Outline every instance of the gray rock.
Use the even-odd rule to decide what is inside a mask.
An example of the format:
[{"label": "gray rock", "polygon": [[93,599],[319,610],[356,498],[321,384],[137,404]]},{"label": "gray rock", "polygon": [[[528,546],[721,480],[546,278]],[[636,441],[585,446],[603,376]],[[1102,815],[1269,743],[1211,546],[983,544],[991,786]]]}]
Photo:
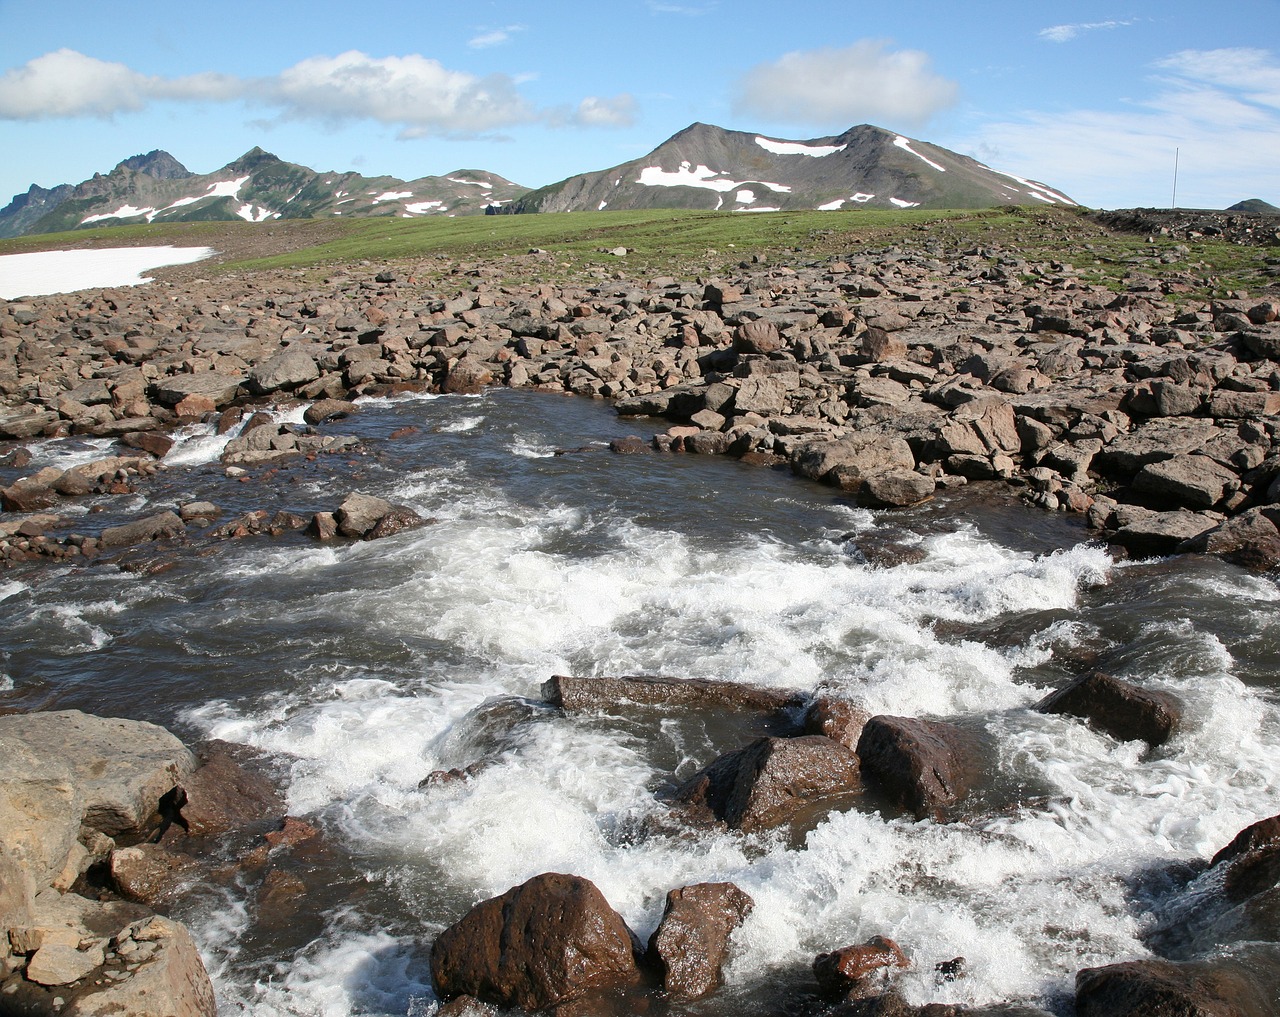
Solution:
[{"label": "gray rock", "polygon": [[1135,554],[1156,556],[1175,554],[1183,544],[1219,526],[1223,517],[1210,514],[1192,512],[1184,509],[1168,512],[1160,512],[1129,505],[1117,506],[1115,516],[1118,528],[1110,539]]},{"label": "gray rock", "polygon": [[801,476],[836,484],[845,490],[858,490],[868,476],[893,470],[913,471],[916,464],[910,446],[904,438],[862,433],[827,442],[802,446],[791,459],[792,471]]},{"label": "gray rock", "polygon": [[936,484],[933,478],[914,471],[895,469],[868,476],[859,492],[859,498],[869,505],[900,507],[917,504],[933,496]]},{"label": "gray rock", "polygon": [[299,350],[290,350],[281,353],[256,366],[248,373],[247,386],[253,394],[264,395],[283,389],[292,389],[319,378],[320,372],[313,357]]},{"label": "gray rock", "polygon": [[1181,507],[1196,509],[1210,509],[1239,487],[1239,478],[1232,472],[1205,455],[1178,455],[1171,458],[1144,466],[1133,480],[1133,490],[1145,496],[1162,508]]},{"label": "gray rock", "polygon": [[165,406],[175,406],[189,396],[202,396],[211,399],[217,408],[222,408],[239,398],[246,380],[244,375],[208,371],[193,374],[177,375],[159,380],[154,383],[154,398]]},{"label": "gray rock", "polygon": [[100,545],[105,548],[126,546],[153,540],[178,537],[186,533],[186,528],[181,518],[173,511],[165,511],[139,520],[106,529],[100,534],[99,541]]}]

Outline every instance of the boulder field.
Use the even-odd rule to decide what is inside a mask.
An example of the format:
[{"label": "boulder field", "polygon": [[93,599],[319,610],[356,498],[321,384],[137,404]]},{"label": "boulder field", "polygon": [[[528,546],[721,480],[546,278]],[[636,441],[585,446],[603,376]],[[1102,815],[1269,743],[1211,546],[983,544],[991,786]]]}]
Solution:
[{"label": "boulder field", "polygon": [[[163,466],[173,425],[205,420],[236,434],[222,454],[227,470],[247,470],[288,457],[343,452],[356,441],[340,432],[359,395],[407,390],[470,394],[496,384],[610,399],[621,415],[662,420],[649,435],[614,441],[614,451],[724,454],[789,468],[871,506],[911,506],[943,488],[978,480],[1004,481],[1044,509],[1081,514],[1098,535],[1140,556],[1199,550],[1265,569],[1280,560],[1280,295],[1193,300],[1194,272],[1144,274],[1140,257],[1117,290],[1089,283],[1068,263],[1029,260],[1015,249],[962,247],[927,233],[907,243],[812,263],[744,262],[724,277],[628,279],[624,273],[576,284],[512,284],[508,278],[554,270],[552,255],[456,264],[440,257],[387,267],[261,272],[21,300],[0,305],[0,464],[11,478],[0,492],[0,554],[7,560],[92,555],[106,546],[183,535],[185,519],[164,517],[112,534],[58,533],[58,507],[66,497],[130,490]],[[114,438],[114,454],[91,464],[22,474],[27,442],[58,433]],[[280,424],[258,408],[305,401],[305,424]],[[316,536],[350,535],[331,517],[309,521]],[[416,522],[394,512],[384,531]],[[268,528],[261,519],[244,521],[244,533]]]}]

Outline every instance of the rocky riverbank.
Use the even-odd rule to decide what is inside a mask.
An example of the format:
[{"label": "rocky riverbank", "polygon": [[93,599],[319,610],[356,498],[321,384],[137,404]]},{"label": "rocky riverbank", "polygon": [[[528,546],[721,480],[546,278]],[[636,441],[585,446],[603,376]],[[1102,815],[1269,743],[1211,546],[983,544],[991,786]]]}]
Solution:
[{"label": "rocky riverbank", "polygon": [[[1086,283],[1069,263],[1028,261],[1015,248],[963,248],[926,234],[913,242],[816,263],[742,263],[733,275],[711,279],[627,279],[623,270],[592,285],[504,285],[514,265],[477,262],[452,266],[447,284],[427,287],[417,280],[443,270],[442,260],[336,269],[320,280],[303,272],[256,273],[16,301],[0,307],[0,432],[8,482],[0,494],[0,553],[7,560],[74,557],[139,540],[180,535],[194,516],[150,519],[123,533],[71,532],[57,510],[63,499],[131,489],[164,464],[174,426],[205,419],[237,434],[222,455],[229,468],[248,470],[283,459],[349,450],[340,422],[361,395],[412,389],[466,394],[499,384],[611,399],[621,414],[666,419],[658,435],[615,444],[615,451],[659,450],[727,454],[765,463],[786,463],[797,474],[837,486],[870,506],[910,505],[944,487],[976,480],[1003,480],[1047,510],[1082,513],[1099,535],[1140,555],[1208,550],[1260,568],[1280,560],[1280,298],[1269,292],[1204,302],[1187,298],[1195,273],[1129,274],[1121,292]],[[26,442],[68,432],[117,440],[115,455],[70,470],[22,473]],[[309,402],[305,425],[279,424],[255,409],[299,401]],[[531,253],[520,269],[553,268],[550,254]]]}]

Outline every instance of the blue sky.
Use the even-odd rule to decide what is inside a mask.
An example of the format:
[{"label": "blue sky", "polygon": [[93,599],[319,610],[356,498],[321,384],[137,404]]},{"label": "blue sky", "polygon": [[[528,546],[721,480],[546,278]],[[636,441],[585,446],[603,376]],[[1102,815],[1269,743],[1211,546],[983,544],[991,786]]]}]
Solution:
[{"label": "blue sky", "polygon": [[0,0],[0,204],[30,186],[80,181],[134,154],[162,147],[195,172],[211,172],[256,145],[317,170],[348,170],[410,178],[476,167],[532,187],[639,157],[695,120],[797,141],[835,134],[858,123],[872,123],[973,156],[997,169],[1038,179],[1095,208],[1170,204],[1177,150],[1179,206],[1221,207],[1252,196],[1280,205],[1280,4],[1275,0],[1134,2],[837,2],[682,0],[407,2],[403,0],[228,0],[197,6],[145,0]]}]

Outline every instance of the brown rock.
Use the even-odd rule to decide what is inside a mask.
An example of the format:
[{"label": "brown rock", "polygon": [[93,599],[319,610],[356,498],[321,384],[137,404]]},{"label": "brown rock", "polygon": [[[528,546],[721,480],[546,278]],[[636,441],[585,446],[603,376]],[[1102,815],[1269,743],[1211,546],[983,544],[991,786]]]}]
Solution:
[{"label": "brown rock", "polygon": [[975,750],[971,737],[954,725],[914,718],[876,716],[867,721],[860,736],[857,750],[863,769],[895,803],[922,819],[930,816],[944,820],[948,808],[959,802],[967,792],[976,769]]},{"label": "brown rock", "polygon": [[207,415],[217,411],[219,403],[211,397],[199,394],[193,394],[184,397],[174,404],[173,409],[176,416],[180,417],[202,418]]},{"label": "brown rock", "polygon": [[754,906],[752,898],[732,883],[702,883],[671,890],[667,896],[663,918],[649,941],[647,958],[658,968],[663,986],[670,995],[682,999],[696,999],[709,993],[720,984],[722,966],[727,955],[730,933],[743,922]]},{"label": "brown rock", "polygon": [[636,984],[640,977],[629,929],[592,882],[578,876],[548,873],[533,878],[499,896],[480,903],[436,939],[431,951],[431,967],[436,993],[445,1000],[464,994],[495,1005],[534,1011],[570,1001],[596,990],[620,988]]},{"label": "brown rock", "polygon": [[286,810],[284,801],[273,782],[245,767],[251,760],[251,752],[242,746],[215,740],[201,746],[198,755],[200,766],[182,782],[183,800],[179,806],[182,825],[188,835],[200,837],[212,836],[265,823],[277,823]]},{"label": "brown rock", "polygon": [[449,368],[442,389],[445,393],[458,394],[477,394],[486,386],[493,384],[494,378],[492,371],[479,361],[463,358]]},{"label": "brown rock", "polygon": [[822,736],[811,735],[794,738],[761,738],[744,748],[721,756],[678,788],[673,796],[676,803],[689,809],[694,818],[715,819],[748,832],[784,825],[815,809],[824,811],[861,792],[858,757],[844,745]]},{"label": "brown rock", "polygon": [[813,971],[822,995],[830,999],[864,999],[883,993],[895,971],[909,967],[909,961],[897,943],[885,937],[877,936],[860,945],[851,945],[829,953],[819,954],[813,962]]},{"label": "brown rock", "polygon": [[807,734],[824,735],[855,751],[863,727],[869,718],[868,714],[848,701],[823,695],[813,701],[805,716],[805,730]]},{"label": "brown rock", "polygon": [[329,420],[342,418],[357,412],[359,408],[356,403],[340,399],[326,398],[318,400],[305,410],[303,416],[305,422],[313,426]]},{"label": "brown rock", "polygon": [[883,328],[875,326],[866,328],[861,339],[861,352],[864,357],[878,363],[896,360],[903,360],[907,357],[908,349],[906,343],[899,338],[892,336]]},{"label": "brown rock", "polygon": [[1076,1013],[1081,1017],[1240,1017],[1259,1012],[1256,991],[1240,975],[1199,964],[1179,964],[1163,960],[1149,959],[1080,970],[1076,977]]},{"label": "brown rock", "polygon": [[796,705],[800,701],[797,693],[734,682],[654,676],[586,677],[552,676],[541,688],[544,701],[570,712],[611,710],[621,703],[697,709],[710,707],[769,712]]},{"label": "brown rock", "polygon": [[172,511],[165,511],[139,520],[106,529],[102,532],[99,538],[100,545],[105,548],[131,545],[148,541],[178,537],[185,534],[186,528],[180,517]]},{"label": "brown rock", "polygon": [[884,435],[866,434],[855,434],[834,441],[814,443],[800,447],[792,458],[792,471],[802,476],[835,484],[845,490],[858,490],[869,476],[894,470],[913,471],[916,464],[909,444],[902,438]]},{"label": "brown rock", "polygon": [[1280,531],[1273,520],[1280,510],[1273,506],[1262,506],[1250,509],[1240,515],[1227,519],[1219,526],[1185,542],[1178,550],[1217,554],[1228,560],[1248,568],[1269,569],[1280,563]]},{"label": "brown rock", "polygon": [[1066,714],[1087,720],[1090,726],[1120,740],[1145,740],[1152,748],[1164,743],[1177,728],[1182,712],[1181,701],[1171,693],[1146,690],[1101,672],[1094,672],[1043,698],[1035,707],[1038,712],[1050,714]]},{"label": "brown rock", "polygon": [[862,503],[872,506],[905,507],[921,503],[932,497],[936,486],[935,479],[912,470],[894,469],[880,473],[875,473],[867,477],[858,492],[859,499]]},{"label": "brown rock", "polygon": [[734,336],[734,351],[745,354],[767,354],[782,349],[783,343],[776,325],[772,322],[764,320],[754,320],[737,326]]},{"label": "brown rock", "polygon": [[642,437],[632,435],[613,439],[609,442],[609,449],[616,454],[628,455],[639,454],[646,454],[649,450],[649,444]]},{"label": "brown rock", "polygon": [[156,843],[144,843],[133,847],[118,848],[111,852],[110,867],[112,886],[121,896],[153,907],[162,906],[174,900],[186,879],[197,867],[197,861],[188,854],[175,851]]}]

